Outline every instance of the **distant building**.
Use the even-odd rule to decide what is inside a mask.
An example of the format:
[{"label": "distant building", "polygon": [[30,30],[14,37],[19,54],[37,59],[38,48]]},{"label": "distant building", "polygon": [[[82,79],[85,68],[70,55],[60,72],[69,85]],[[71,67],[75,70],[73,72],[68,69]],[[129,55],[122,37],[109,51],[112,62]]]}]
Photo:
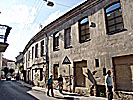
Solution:
[{"label": "distant building", "polygon": [[29,42],[26,46],[23,52],[24,54],[24,70],[28,71],[26,73],[27,80],[26,78],[26,80],[28,83],[36,85],[41,84],[41,83],[44,84],[46,80],[46,72],[45,74],[46,70],[46,48],[45,44],[46,46],[45,36],[41,35],[42,36],[34,36]]},{"label": "distant building", "polygon": [[[7,43],[5,42],[7,42],[7,38],[10,32],[10,31],[12,28],[6,25],[1,25],[0,23],[0,80],[1,78],[2,64],[2,52],[6,52],[5,51],[7,48],[9,44]],[[0,13],[1,13],[1,12],[0,11]]]},{"label": "distant building", "polygon": [[24,58],[23,53],[24,52],[19,52],[19,54],[16,58],[16,63],[15,61],[16,66],[15,73],[18,74],[20,79],[25,81],[26,83],[26,70],[24,70],[24,63],[23,56]]},{"label": "distant building", "polygon": [[15,71],[16,68],[15,61],[4,58],[2,58],[2,68],[5,68],[6,67],[10,69],[14,69]]}]

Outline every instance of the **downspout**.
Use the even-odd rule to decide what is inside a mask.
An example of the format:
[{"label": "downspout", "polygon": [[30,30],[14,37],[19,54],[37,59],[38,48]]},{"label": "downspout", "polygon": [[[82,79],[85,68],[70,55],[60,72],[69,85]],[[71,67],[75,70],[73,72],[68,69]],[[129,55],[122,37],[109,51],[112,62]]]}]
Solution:
[{"label": "downspout", "polygon": [[48,54],[49,51],[48,46],[49,42],[49,38],[47,34],[45,34],[46,36],[46,74],[45,83],[47,79],[48,81],[49,75],[49,52]]}]

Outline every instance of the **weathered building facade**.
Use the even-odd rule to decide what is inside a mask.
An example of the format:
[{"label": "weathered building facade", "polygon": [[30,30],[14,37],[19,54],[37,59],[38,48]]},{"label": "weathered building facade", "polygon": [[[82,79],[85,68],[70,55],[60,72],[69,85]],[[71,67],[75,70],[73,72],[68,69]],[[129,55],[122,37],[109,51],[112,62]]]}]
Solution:
[{"label": "weathered building facade", "polygon": [[38,85],[40,86],[41,85],[45,83],[45,77],[46,75],[44,74],[46,70],[46,54],[45,41],[45,37],[43,35],[39,36],[41,35],[38,35],[42,33],[39,33],[38,34],[33,37],[29,42],[25,48],[23,52],[24,54],[24,70],[26,70],[26,81],[31,84]]},{"label": "weathered building facade", "polygon": [[[133,0],[88,0],[83,3],[68,12],[59,18],[42,29],[37,35],[33,37],[28,44],[25,49],[25,59],[27,59],[29,50],[33,52],[32,47],[36,48],[36,44],[44,39],[46,42],[45,46],[46,48],[46,55],[47,60],[46,60],[41,63],[35,63],[38,62],[38,59],[42,59],[42,57],[38,56],[39,57],[32,60],[25,60],[25,68],[29,70],[28,73],[33,73],[32,69],[34,70],[36,65],[40,66],[39,68],[47,68],[49,74],[53,74],[55,80],[62,74],[64,81],[64,90],[71,91],[86,95],[105,96],[105,78],[106,72],[109,68],[112,72],[113,84],[115,97],[129,98],[129,99],[133,98],[132,94],[133,90],[133,17],[132,19],[133,11]],[[46,62],[45,67],[43,67],[44,62]],[[32,78],[28,78],[34,80],[32,75]]]},{"label": "weathered building facade", "polygon": [[[74,91],[81,94],[95,95],[100,96],[105,96],[105,82],[104,84],[105,79],[106,71],[110,69],[114,73],[112,74],[114,85],[114,91],[128,91],[133,92],[132,74],[133,72],[132,68],[133,64],[133,33],[132,29],[133,23],[132,17],[133,1],[129,0],[89,0],[75,8],[57,20],[53,25],[53,27],[49,28],[51,34],[53,33],[50,38],[49,46],[50,50],[49,56],[50,60],[49,65],[49,71],[53,74],[55,79],[61,74],[63,75],[64,79],[64,89],[70,91]],[[64,61],[69,62],[70,59],[71,64],[63,64]],[[68,59],[64,58],[67,57]]]},{"label": "weathered building facade", "polygon": [[24,63],[23,59],[24,55],[23,57],[23,52],[19,52],[19,54],[16,58],[16,63],[15,61],[16,66],[15,70],[16,76],[22,80],[24,80],[26,83],[26,70],[24,70]]}]

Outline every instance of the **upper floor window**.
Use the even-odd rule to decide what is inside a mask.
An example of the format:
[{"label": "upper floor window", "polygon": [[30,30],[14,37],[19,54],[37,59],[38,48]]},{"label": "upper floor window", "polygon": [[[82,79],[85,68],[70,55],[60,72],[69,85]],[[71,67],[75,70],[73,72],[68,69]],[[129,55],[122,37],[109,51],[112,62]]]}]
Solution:
[{"label": "upper floor window", "polygon": [[41,57],[44,56],[44,40],[42,40],[41,43]]},{"label": "upper floor window", "polygon": [[34,47],[32,47],[32,60],[34,57]]},{"label": "upper floor window", "polygon": [[39,57],[38,56],[38,44],[36,44],[35,47],[35,58]]},{"label": "upper floor window", "polygon": [[90,39],[90,35],[89,26],[88,17],[87,17],[83,19],[79,22],[79,37],[80,43],[82,43]]},{"label": "upper floor window", "polygon": [[30,50],[28,53],[28,62],[30,59]]},{"label": "upper floor window", "polygon": [[27,61],[28,61],[27,57],[27,53],[26,56],[26,68],[28,65]]},{"label": "upper floor window", "polygon": [[59,32],[58,32],[54,34],[53,39],[53,48],[54,50],[58,50],[59,48]]},{"label": "upper floor window", "polygon": [[71,31],[71,27],[66,29],[65,28],[64,37],[64,46],[65,48],[69,48],[71,44],[71,33],[70,35]]},{"label": "upper floor window", "polygon": [[118,3],[115,3],[111,5],[105,9],[106,22],[106,26],[107,32],[108,34],[112,34],[123,30],[124,28],[122,16],[122,12],[120,2],[116,2]]}]

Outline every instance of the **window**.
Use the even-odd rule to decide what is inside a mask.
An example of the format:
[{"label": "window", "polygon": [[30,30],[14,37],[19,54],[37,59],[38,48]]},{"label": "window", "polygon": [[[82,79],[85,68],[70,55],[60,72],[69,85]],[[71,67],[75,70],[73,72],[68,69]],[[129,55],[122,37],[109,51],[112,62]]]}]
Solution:
[{"label": "window", "polygon": [[95,66],[98,67],[99,67],[99,59],[95,59]]},{"label": "window", "polygon": [[45,40],[41,41],[41,57],[44,56],[44,41]]},{"label": "window", "polygon": [[53,39],[53,45],[54,43],[53,47],[54,45],[53,49],[55,50],[59,50],[59,32],[58,32],[54,34]]},{"label": "window", "polygon": [[39,57],[38,56],[38,44],[36,44],[35,47],[35,58]]},{"label": "window", "polygon": [[27,53],[26,55],[26,68],[28,64],[27,61]]},{"label": "window", "polygon": [[28,53],[28,61],[30,61],[30,50]]},{"label": "window", "polygon": [[58,79],[58,72],[59,64],[54,64],[54,68],[53,71],[54,75],[54,79]]},{"label": "window", "polygon": [[69,29],[65,29],[64,36],[64,46],[65,48],[69,48],[71,44],[71,33],[70,35],[71,31],[71,28],[67,28]]},{"label": "window", "polygon": [[90,39],[89,25],[88,18],[87,17],[83,19],[79,22],[79,39],[80,43],[82,43]]},{"label": "window", "polygon": [[122,12],[120,4],[120,2],[118,2],[110,6],[105,9],[106,22],[106,26],[107,32],[108,34],[112,34],[123,30],[124,28],[122,16]]},{"label": "window", "polygon": [[32,47],[32,60],[34,57],[34,47]]}]

